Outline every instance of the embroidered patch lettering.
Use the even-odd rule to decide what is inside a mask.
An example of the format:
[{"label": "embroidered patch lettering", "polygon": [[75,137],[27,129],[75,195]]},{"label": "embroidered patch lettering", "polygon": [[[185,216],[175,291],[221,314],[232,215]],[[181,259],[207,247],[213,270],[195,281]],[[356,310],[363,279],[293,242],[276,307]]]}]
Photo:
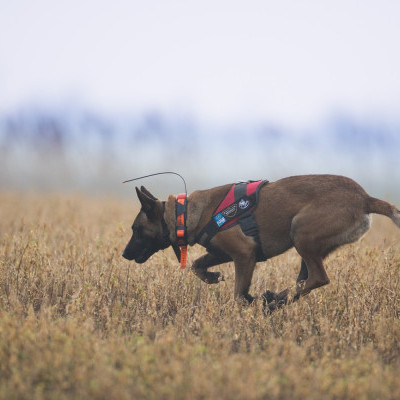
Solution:
[{"label": "embroidered patch lettering", "polygon": [[213,217],[218,226],[221,227],[224,223],[225,225],[226,220],[222,214],[223,213],[219,213]]},{"label": "embroidered patch lettering", "polygon": [[232,204],[224,210],[222,212],[223,215],[228,218],[232,218],[232,217],[236,216],[237,212],[237,206],[236,204]]},{"label": "embroidered patch lettering", "polygon": [[249,200],[241,199],[238,204],[239,208],[243,210],[249,207],[250,203],[250,201]]}]

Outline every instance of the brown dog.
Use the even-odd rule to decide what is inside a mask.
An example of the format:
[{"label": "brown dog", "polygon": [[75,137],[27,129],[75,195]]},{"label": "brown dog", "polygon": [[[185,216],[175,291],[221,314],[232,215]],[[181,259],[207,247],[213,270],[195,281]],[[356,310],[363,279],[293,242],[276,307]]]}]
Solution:
[{"label": "brown dog", "polygon": [[[249,290],[256,262],[279,255],[294,246],[302,258],[301,267],[297,280],[295,296],[288,300],[288,288],[276,295],[268,290],[264,295],[271,310],[284,303],[295,300],[314,289],[330,283],[323,265],[323,259],[332,251],[342,245],[358,240],[370,227],[370,213],[382,214],[390,218],[400,229],[400,211],[394,206],[384,201],[371,197],[354,181],[346,177],[330,175],[306,175],[290,177],[266,184],[260,189],[258,205],[252,214],[258,226],[259,240],[244,234],[240,226],[236,225],[228,229],[218,232],[211,240],[208,252],[193,263],[192,270],[201,279],[208,284],[217,283],[223,279],[220,273],[207,271],[208,268],[232,260],[235,266],[235,298],[243,297],[252,302]],[[154,253],[171,245],[176,249],[177,238],[175,233],[176,219],[175,196],[170,195],[166,202],[159,201],[142,186],[140,190],[136,188],[142,207],[132,226],[133,234],[123,254],[126,259],[143,263]],[[210,220],[214,211],[233,185],[230,184],[203,191],[196,191],[187,198],[187,237],[189,245],[194,245],[201,230]]]}]

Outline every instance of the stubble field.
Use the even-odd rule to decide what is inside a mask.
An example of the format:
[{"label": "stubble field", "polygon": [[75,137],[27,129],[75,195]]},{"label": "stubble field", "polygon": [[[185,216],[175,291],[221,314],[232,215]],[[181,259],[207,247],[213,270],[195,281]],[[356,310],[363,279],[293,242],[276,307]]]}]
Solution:
[{"label": "stubble field", "polygon": [[[171,249],[157,254],[142,266],[123,260],[121,253],[130,236],[130,227],[137,209],[137,201],[73,196],[2,193],[0,197],[0,399],[335,399],[400,399],[400,233],[390,220],[374,216],[372,230],[359,242],[339,249],[327,259],[326,264],[331,283],[270,316],[265,316],[260,301],[247,308],[240,308],[233,300],[234,269],[230,263],[215,269],[224,272],[226,281],[209,287],[198,279],[189,270],[181,271]],[[251,294],[260,294],[267,289],[278,291],[294,283],[300,264],[300,257],[292,250],[279,257],[259,264],[254,276]],[[200,247],[189,248],[189,262],[205,251]]]}]

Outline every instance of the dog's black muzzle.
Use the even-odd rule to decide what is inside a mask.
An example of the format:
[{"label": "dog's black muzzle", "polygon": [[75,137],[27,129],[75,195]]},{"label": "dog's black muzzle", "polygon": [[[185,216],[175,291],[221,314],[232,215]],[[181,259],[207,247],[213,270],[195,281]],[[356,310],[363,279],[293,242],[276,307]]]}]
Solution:
[{"label": "dog's black muzzle", "polygon": [[155,253],[160,249],[155,243],[150,243],[147,241],[135,238],[132,238],[121,255],[127,260],[131,261],[133,260],[138,263],[143,263],[146,261]]},{"label": "dog's black muzzle", "polygon": [[141,264],[148,260],[156,251],[152,249],[143,249],[143,251],[138,254],[136,254],[129,249],[125,249],[122,255],[124,258],[130,261],[134,260],[136,262]]},{"label": "dog's black muzzle", "polygon": [[125,249],[122,254],[122,258],[123,257],[128,260],[130,261],[134,259],[134,255],[127,249]]}]

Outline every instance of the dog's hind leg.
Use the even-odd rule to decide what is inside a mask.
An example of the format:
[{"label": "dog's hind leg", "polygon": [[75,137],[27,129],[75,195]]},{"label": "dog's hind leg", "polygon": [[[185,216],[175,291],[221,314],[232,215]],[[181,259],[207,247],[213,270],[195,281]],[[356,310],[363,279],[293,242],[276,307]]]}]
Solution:
[{"label": "dog's hind leg", "polygon": [[307,266],[304,260],[305,259],[302,259],[301,264],[301,268],[299,274],[297,278],[296,283],[307,280],[308,276],[308,271]]},{"label": "dog's hind leg", "polygon": [[[301,270],[297,280],[296,289],[296,293],[293,299],[294,301],[298,300],[302,296],[307,294],[312,290],[328,284],[330,281],[328,277],[323,264],[323,260],[321,256],[313,255],[303,255],[302,266],[306,264],[307,274],[301,275]],[[302,279],[304,277],[307,279]]]},{"label": "dog's hind leg", "polygon": [[268,304],[269,311],[273,311],[286,304],[296,301],[301,297],[309,293],[313,290],[322,286],[329,284],[330,281],[323,266],[322,257],[319,256],[303,255],[300,272],[296,281],[296,292],[291,300],[288,297],[290,292],[289,288],[282,291],[278,294],[274,294],[273,292],[266,292],[263,296]]},{"label": "dog's hind leg", "polygon": [[215,284],[220,282],[224,280],[223,275],[219,272],[208,272],[207,269],[214,266],[233,260],[227,255],[216,256],[210,253],[208,253],[195,260],[191,268],[194,274],[198,277],[205,282],[209,284]]},{"label": "dog's hind leg", "polygon": [[288,300],[289,292],[289,288],[277,294],[270,292],[265,293],[264,297],[268,303],[270,303],[269,307],[274,309],[283,304],[297,300],[302,296],[307,294],[312,290],[330,283],[323,264],[323,260],[330,252],[344,244],[353,242],[358,239],[368,230],[370,223],[369,215],[365,215],[363,209],[359,207],[355,207],[351,209],[343,207],[334,213],[324,209],[318,210],[318,207],[311,207],[298,214],[293,220],[290,235],[294,244],[296,249],[302,258],[301,268],[296,283],[296,292],[293,298]]},{"label": "dog's hind leg", "polygon": [[[334,250],[342,245],[356,241],[366,233],[370,226],[370,219],[363,209],[361,199],[359,203],[339,205],[333,212],[323,207],[318,208],[317,206],[306,208],[292,220],[291,236],[296,249],[303,259],[302,268],[297,281],[295,300],[308,293],[312,290],[325,285],[329,283],[329,279],[326,273],[323,263],[323,259]],[[303,267],[306,264],[307,274]]]}]

